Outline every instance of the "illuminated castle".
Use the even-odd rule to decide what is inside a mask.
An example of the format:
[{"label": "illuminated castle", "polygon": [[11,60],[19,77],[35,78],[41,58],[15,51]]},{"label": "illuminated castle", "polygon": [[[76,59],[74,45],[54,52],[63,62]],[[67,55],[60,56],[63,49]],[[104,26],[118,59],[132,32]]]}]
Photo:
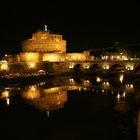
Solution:
[{"label": "illuminated castle", "polygon": [[32,37],[22,42],[21,47],[22,47],[22,51],[18,54],[14,55],[8,54],[5,55],[3,59],[5,61],[0,61],[0,74],[3,75],[3,73],[7,72],[8,73],[28,73],[37,72],[40,70],[49,71],[53,72],[57,70],[61,70],[61,68],[55,66],[55,68],[54,68],[50,66],[46,66],[48,62],[58,62],[77,61],[82,61],[91,60],[93,59],[88,52],[84,51],[83,53],[67,53],[66,44],[66,40],[64,40],[62,35],[54,34],[50,32],[47,28],[47,25],[43,26],[45,27],[44,30],[38,30],[36,33],[32,34]]},{"label": "illuminated castle", "polygon": [[83,61],[87,60],[87,53],[67,53],[66,50],[66,40],[64,40],[62,35],[54,34],[47,30],[47,25],[45,25],[45,29],[44,30],[40,30],[33,34],[31,38],[26,40],[22,42],[22,51],[20,54],[16,55],[8,55],[6,59],[9,62],[25,62],[30,63],[28,62],[36,63],[44,61],[53,62],[78,61]]},{"label": "illuminated castle", "polygon": [[62,35],[52,34],[48,31],[46,25],[45,26],[45,30],[43,31],[40,30],[36,32],[36,33],[32,35],[32,38],[27,40],[22,43],[22,51],[27,52],[33,52],[50,53],[65,53],[66,51],[66,42],[67,41],[63,40]]},{"label": "illuminated castle", "polygon": [[32,86],[30,87],[25,91],[24,92],[22,95],[23,98],[30,104],[42,111],[47,111],[45,110],[49,111],[56,110],[64,107],[64,105],[67,101],[68,100],[67,95],[67,91],[63,91],[62,89],[58,87],[54,87],[49,89],[44,89],[43,91],[36,87],[36,86]]}]

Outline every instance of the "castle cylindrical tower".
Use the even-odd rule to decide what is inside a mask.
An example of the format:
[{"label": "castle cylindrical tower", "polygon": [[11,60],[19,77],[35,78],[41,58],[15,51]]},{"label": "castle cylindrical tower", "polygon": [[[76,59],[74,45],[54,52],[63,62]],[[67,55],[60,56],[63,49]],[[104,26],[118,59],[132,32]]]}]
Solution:
[{"label": "castle cylindrical tower", "polygon": [[66,40],[63,40],[63,39],[62,35],[54,34],[52,34],[48,31],[46,30],[42,31],[40,30],[38,31],[34,34],[33,34],[31,39],[26,40],[22,42],[22,51],[25,52],[35,52],[52,53],[65,53],[66,51]]}]

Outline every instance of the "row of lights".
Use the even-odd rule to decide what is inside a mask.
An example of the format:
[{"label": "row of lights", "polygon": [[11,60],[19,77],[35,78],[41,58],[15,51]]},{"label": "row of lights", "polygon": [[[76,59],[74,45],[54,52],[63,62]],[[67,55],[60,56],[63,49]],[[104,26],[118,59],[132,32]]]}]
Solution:
[{"label": "row of lights", "polygon": [[[2,62],[1,60],[0,65],[0,71],[8,71],[9,69],[9,65],[8,65],[7,61]],[[28,68],[33,69],[37,66],[36,65],[34,62],[30,62],[28,63],[27,64]]]},{"label": "row of lights", "polygon": [[[128,67],[127,65],[125,69],[129,71],[130,71],[134,70],[134,66],[132,65],[128,65]],[[109,68],[109,65],[104,65],[102,68],[105,70],[109,70],[110,66]],[[74,68],[74,64],[71,63],[69,66],[69,69],[73,69]],[[84,67],[83,65],[84,69],[89,69],[90,67],[90,65],[84,65]]]}]

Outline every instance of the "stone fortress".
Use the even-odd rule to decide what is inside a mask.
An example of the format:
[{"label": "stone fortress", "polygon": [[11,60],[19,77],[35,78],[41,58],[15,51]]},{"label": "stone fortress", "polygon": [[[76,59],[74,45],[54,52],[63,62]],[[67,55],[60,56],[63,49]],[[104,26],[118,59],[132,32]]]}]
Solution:
[{"label": "stone fortress", "polygon": [[5,55],[2,61],[0,61],[0,74],[2,75],[6,73],[11,74],[25,74],[30,73],[28,74],[39,72],[41,69],[45,72],[59,73],[63,72],[68,72],[72,71],[76,69],[84,71],[88,71],[93,72],[98,70],[107,71],[115,69],[126,71],[131,71],[135,70],[139,71],[140,67],[140,63],[139,58],[131,58],[128,54],[126,50],[118,49],[119,48],[102,50],[100,52],[91,50],[87,51],[79,52],[75,52],[71,53],[67,52],[66,40],[64,40],[62,35],[56,34],[51,33],[47,28],[46,24],[44,30],[38,30],[36,33],[32,34],[31,38],[26,40],[21,43],[22,50],[19,54],[13,55],[9,54],[5,54]]},{"label": "stone fortress", "polygon": [[11,56],[9,56],[9,60],[7,57],[8,62],[15,62],[14,58],[18,62],[25,62],[30,63],[28,62],[37,63],[42,61],[55,62],[72,61],[84,61],[88,59],[86,58],[92,59],[92,57],[89,57],[87,53],[67,53],[66,44],[66,40],[64,40],[62,35],[54,34],[53,34],[49,31],[48,30],[46,24],[44,30],[39,30],[34,34],[33,34],[31,39],[26,40],[22,42],[22,52],[15,57]]}]

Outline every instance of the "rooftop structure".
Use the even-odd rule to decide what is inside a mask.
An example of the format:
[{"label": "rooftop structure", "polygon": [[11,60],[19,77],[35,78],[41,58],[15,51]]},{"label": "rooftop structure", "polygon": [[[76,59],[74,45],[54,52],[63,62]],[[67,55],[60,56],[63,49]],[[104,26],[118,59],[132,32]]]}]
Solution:
[{"label": "rooftop structure", "polygon": [[58,109],[63,108],[65,103],[66,103],[68,99],[67,95],[67,91],[63,91],[61,88],[57,87],[55,87],[47,89],[42,90],[36,87],[36,86],[32,86],[26,90],[22,95],[23,98],[30,104],[34,106],[42,111],[50,111]]},{"label": "rooftop structure", "polygon": [[46,25],[44,30],[45,31],[39,30],[31,36],[33,37],[29,39],[22,42],[22,51],[25,52],[38,52],[55,53],[65,53],[66,51],[66,40],[63,40],[63,39],[62,35],[55,34],[51,34],[49,30],[48,32]]},{"label": "rooftop structure", "polygon": [[111,47],[113,48],[108,48],[101,50],[94,50],[90,51],[90,55],[93,55],[95,59],[102,60],[117,61],[122,61],[120,60],[124,61],[122,60],[128,60],[128,54],[126,50],[121,49],[117,47]]},{"label": "rooftop structure", "polygon": [[9,62],[23,62],[27,63],[31,62],[33,63],[37,63],[45,61],[52,62],[56,62],[75,61],[84,61],[92,58],[87,57],[87,54],[83,53],[67,53],[66,50],[66,40],[64,40],[62,35],[58,34],[54,34],[49,31],[47,27],[47,25],[45,25],[44,28],[44,30],[39,30],[35,33],[33,34],[31,38],[26,40],[22,42],[22,51],[17,55],[8,55],[4,58]]}]

